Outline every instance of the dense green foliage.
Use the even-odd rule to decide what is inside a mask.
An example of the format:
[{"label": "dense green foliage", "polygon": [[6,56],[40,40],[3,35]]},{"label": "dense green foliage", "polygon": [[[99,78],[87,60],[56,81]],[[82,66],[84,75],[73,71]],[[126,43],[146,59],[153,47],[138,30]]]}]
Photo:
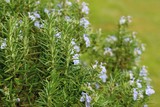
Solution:
[{"label": "dense green foliage", "polygon": [[101,38],[102,35],[100,31],[96,32],[93,32],[87,19],[89,10],[85,2],[71,2],[67,0],[64,0],[60,2],[54,1],[42,2],[36,2],[33,0],[26,0],[24,3],[22,0],[16,1],[5,0],[0,2],[0,7],[3,11],[0,14],[1,18],[0,31],[0,44],[1,42],[0,56],[0,105],[11,107],[21,106],[56,107],[88,107],[92,106],[97,107],[109,107],[114,106],[118,107],[131,106],[133,107],[142,106],[146,104],[150,95],[154,93],[154,91],[150,85],[150,82],[145,65],[141,67],[138,62],[145,47],[136,39],[135,33],[128,30],[128,26],[131,21],[130,16],[126,17],[121,17],[118,30],[114,35],[105,37],[106,39]]}]

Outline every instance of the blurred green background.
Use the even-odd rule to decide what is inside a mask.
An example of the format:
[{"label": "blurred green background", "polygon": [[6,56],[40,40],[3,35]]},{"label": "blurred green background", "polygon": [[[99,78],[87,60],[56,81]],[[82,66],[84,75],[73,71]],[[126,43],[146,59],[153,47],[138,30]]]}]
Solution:
[{"label": "blurred green background", "polygon": [[125,16],[129,15],[133,17],[133,21],[130,26],[130,29],[134,31],[138,32],[137,38],[141,40],[142,42],[146,44],[146,50],[144,54],[142,56],[142,64],[148,66],[149,73],[152,80],[151,84],[152,84],[156,92],[155,94],[151,96],[149,107],[160,107],[160,71],[159,67],[160,63],[160,54],[159,56],[160,50],[160,10],[160,0],[84,0],[89,3],[90,11],[90,22],[91,22],[94,29],[102,28],[102,32],[107,34],[111,33],[111,34],[116,30],[118,21],[120,17],[124,15]]}]

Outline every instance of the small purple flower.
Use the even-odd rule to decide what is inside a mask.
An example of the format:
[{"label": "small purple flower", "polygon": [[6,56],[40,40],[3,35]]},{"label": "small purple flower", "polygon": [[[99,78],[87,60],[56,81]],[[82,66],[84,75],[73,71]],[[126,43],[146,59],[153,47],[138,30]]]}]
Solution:
[{"label": "small purple flower", "polygon": [[32,12],[28,12],[29,18],[33,21],[37,20],[36,19],[36,17],[35,16],[30,13]]},{"label": "small purple flower", "polygon": [[130,42],[131,44],[132,40],[131,41],[129,37],[126,38],[124,38],[124,42],[130,43],[128,42]]},{"label": "small purple flower", "polygon": [[106,55],[107,54],[111,56],[113,56],[113,53],[111,48],[107,47],[103,49],[105,50],[103,54]]},{"label": "small purple flower", "polygon": [[61,38],[61,32],[59,32],[54,35],[54,36],[58,38]]},{"label": "small purple flower", "polygon": [[40,14],[37,13],[37,11],[33,12],[28,12],[29,18],[33,21],[34,21],[38,18],[40,18]]},{"label": "small purple flower", "polygon": [[76,52],[80,52],[80,47],[76,45],[75,44],[74,49]]},{"label": "small purple flower", "polygon": [[100,87],[100,86],[97,82],[95,85],[96,89],[99,89]]},{"label": "small purple flower", "polygon": [[106,75],[106,71],[107,71],[104,65],[103,67],[102,64],[100,65],[101,71],[99,75],[99,77],[102,81],[103,82],[105,83],[107,78],[109,77]]},{"label": "small purple flower", "polygon": [[74,65],[77,65],[81,62],[77,59],[75,60],[73,60]]},{"label": "small purple flower", "polygon": [[89,22],[86,18],[81,18],[80,21],[80,26],[84,26],[82,27],[87,28],[88,27],[90,23]]},{"label": "small purple flower", "polygon": [[62,8],[62,4],[60,3],[56,5],[60,8]]},{"label": "small purple flower", "polygon": [[137,85],[138,88],[142,88],[142,84],[140,82],[142,81],[138,80],[136,81]]},{"label": "small purple flower", "polygon": [[136,88],[134,88],[133,91],[133,99],[134,101],[137,100],[138,96],[138,93]]},{"label": "small purple flower", "polygon": [[142,66],[142,68],[140,72],[139,76],[142,76],[146,77],[148,72],[146,68],[146,66]]},{"label": "small purple flower", "polygon": [[134,79],[132,79],[129,81],[130,85],[133,85],[134,83]]},{"label": "small purple flower", "polygon": [[69,16],[65,16],[65,21],[70,22],[71,22],[71,18]]},{"label": "small purple flower", "polygon": [[46,8],[45,7],[44,12],[47,14],[49,14],[49,10]]},{"label": "small purple flower", "polygon": [[86,45],[86,47],[89,47],[90,45],[90,41],[87,34],[84,34],[83,37],[85,41]]},{"label": "small purple flower", "polygon": [[34,23],[34,27],[35,26],[39,28],[42,28],[43,26],[43,24],[39,24],[41,23],[39,21],[35,21]]},{"label": "small purple flower", "polygon": [[84,2],[82,2],[82,13],[88,14],[89,13],[89,9],[86,3]]},{"label": "small purple flower", "polygon": [[75,54],[72,56],[74,65],[78,65],[80,63],[79,58],[80,55],[79,54]]},{"label": "small purple flower", "polygon": [[33,12],[33,14],[36,18],[40,18],[40,14],[36,13],[38,12],[37,11]]},{"label": "small purple flower", "polygon": [[154,88],[153,90],[151,86],[147,86],[146,91],[146,95],[150,96],[151,95],[155,93]]},{"label": "small purple flower", "polygon": [[92,100],[90,96],[86,93],[82,92],[82,95],[80,99],[80,102],[85,102],[85,107],[90,107],[91,100]]},{"label": "small purple flower", "polygon": [[101,78],[103,83],[104,82],[105,84],[107,77],[106,73],[100,73],[99,76],[100,80]]},{"label": "small purple flower", "polygon": [[135,56],[140,55],[142,54],[142,52],[139,48],[135,48],[134,51],[134,55],[137,55]]},{"label": "small purple flower", "polygon": [[103,64],[101,63],[100,67],[102,70],[101,71],[102,73],[106,73],[107,70],[106,70],[105,66],[101,65]]},{"label": "small purple flower", "polygon": [[79,54],[75,54],[74,56],[73,54],[73,59],[79,59]]}]

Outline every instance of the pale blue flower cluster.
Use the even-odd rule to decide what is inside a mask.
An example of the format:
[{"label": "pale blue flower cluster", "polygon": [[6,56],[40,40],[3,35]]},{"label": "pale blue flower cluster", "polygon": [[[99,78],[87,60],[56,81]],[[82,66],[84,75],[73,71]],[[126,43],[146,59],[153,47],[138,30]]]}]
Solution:
[{"label": "pale blue flower cluster", "polygon": [[101,65],[103,64],[101,63],[100,67],[101,69],[101,73],[100,71],[99,77],[102,81],[103,82],[105,83],[107,78],[109,77],[106,75],[106,70],[105,66]]},{"label": "pale blue flower cluster", "polygon": [[119,21],[119,24],[122,25],[128,22],[129,23],[131,23],[132,22],[131,17],[132,16],[126,16],[128,17],[122,16]]},{"label": "pale blue flower cluster", "polygon": [[[155,93],[155,92],[151,86],[150,85],[150,79],[146,76],[148,76],[148,72],[145,66],[142,66],[142,67],[139,73],[140,78],[143,78],[141,79],[137,79],[136,82],[135,81],[134,75],[133,75],[132,71],[129,71],[130,77],[130,85],[134,85],[134,83],[136,83],[136,88],[133,88],[133,100],[138,100],[138,98],[144,98],[144,93],[149,96]],[[147,85],[146,89],[145,90],[141,87],[145,87],[142,85],[142,80],[146,81]]]},{"label": "pale blue flower cluster", "polygon": [[104,53],[102,54],[106,55],[113,56],[113,53],[111,48],[107,47],[105,48],[104,49]]},{"label": "pale blue flower cluster", "polygon": [[111,36],[109,35],[106,39],[107,42],[112,44],[116,42],[117,41],[117,37],[113,35]]},{"label": "pale blue flower cluster", "polygon": [[131,38],[127,37],[125,39],[124,37],[124,42],[127,43],[132,43],[132,42]]},{"label": "pale blue flower cluster", "polygon": [[141,83],[142,81],[138,79],[137,79],[136,83],[138,88],[142,88],[142,84]]},{"label": "pale blue flower cluster", "polygon": [[61,38],[61,32],[59,32],[54,35],[56,38]]},{"label": "pale blue flower cluster", "polygon": [[72,56],[74,65],[78,65],[80,63],[79,58],[80,55],[79,54],[75,54]]},{"label": "pale blue flower cluster", "polygon": [[87,48],[88,47],[90,46],[90,42],[89,38],[87,34],[84,34],[83,37],[84,40]]},{"label": "pale blue flower cluster", "polygon": [[10,3],[10,0],[4,0],[8,3]]},{"label": "pale blue flower cluster", "polygon": [[33,22],[34,20],[34,26],[38,28],[43,28],[43,24],[40,23],[39,19],[41,18],[40,13],[39,15],[37,11],[33,12],[28,12],[29,17]]},{"label": "pale blue flower cluster", "polygon": [[37,11],[33,12],[28,12],[29,17],[32,21],[36,21],[35,20],[40,18],[40,16]]},{"label": "pale blue flower cluster", "polygon": [[[55,14],[56,12],[56,10],[54,9],[50,9],[50,10],[46,8],[44,8],[44,13],[46,13],[48,15]],[[58,12],[61,12],[61,8],[60,10]],[[58,13],[60,14],[62,13]]]},{"label": "pale blue flower cluster", "polygon": [[134,55],[137,56],[141,55],[142,53],[141,49],[137,48],[135,48],[134,51]]},{"label": "pale blue flower cluster", "polygon": [[82,13],[89,14],[89,9],[87,3],[83,2],[82,3]]},{"label": "pale blue flower cluster", "polygon": [[94,68],[92,69],[95,69],[99,67],[101,70],[101,71],[98,76],[102,81],[103,82],[105,83],[108,77],[106,73],[107,73],[107,71],[104,65],[105,64],[101,62],[100,66],[99,64],[98,66],[98,61],[95,61],[95,63],[92,67]]},{"label": "pale blue flower cluster", "polygon": [[136,88],[133,88],[133,99],[134,101],[137,100],[138,96],[138,92]]},{"label": "pale blue flower cluster", "polygon": [[72,21],[70,17],[69,16],[65,16],[65,21],[67,22],[71,22]]},{"label": "pale blue flower cluster", "polygon": [[139,76],[141,76],[146,77],[148,73],[147,68],[146,70],[146,66],[142,66],[142,68],[139,74]]},{"label": "pale blue flower cluster", "polygon": [[72,57],[74,65],[78,65],[80,62],[79,57],[81,56],[78,54],[80,51],[80,47],[75,43],[75,39],[72,39],[71,44],[73,47],[73,49],[71,53],[73,56]]},{"label": "pale blue flower cluster", "polygon": [[58,3],[60,4],[57,4],[57,7],[62,8],[62,3]]},{"label": "pale blue flower cluster", "polygon": [[96,90],[97,89],[101,88],[100,87],[100,86],[97,82],[95,85]]},{"label": "pale blue flower cluster", "polygon": [[154,89],[150,86],[148,85],[145,92],[147,96],[148,95],[149,96],[155,93]]},{"label": "pale blue flower cluster", "polygon": [[6,40],[6,38],[5,38],[0,42],[2,42],[1,45],[1,49],[5,49],[7,45]]},{"label": "pale blue flower cluster", "polygon": [[35,21],[34,24],[35,27],[39,28],[43,28],[44,25],[39,22],[40,21]]},{"label": "pale blue flower cluster", "polygon": [[82,95],[80,99],[80,102],[85,102],[85,107],[91,107],[91,105],[90,104],[92,99],[91,98],[88,94],[89,93],[82,92]]},{"label": "pale blue flower cluster", "polygon": [[90,24],[90,22],[85,18],[81,18],[80,21],[80,26],[84,26],[82,27],[87,28]]},{"label": "pale blue flower cluster", "polygon": [[140,90],[137,88],[133,88],[133,100],[135,101],[139,99],[137,98],[144,98],[143,91],[144,90]]},{"label": "pale blue flower cluster", "polygon": [[44,12],[47,14],[49,14],[49,10],[46,8],[44,8]]}]

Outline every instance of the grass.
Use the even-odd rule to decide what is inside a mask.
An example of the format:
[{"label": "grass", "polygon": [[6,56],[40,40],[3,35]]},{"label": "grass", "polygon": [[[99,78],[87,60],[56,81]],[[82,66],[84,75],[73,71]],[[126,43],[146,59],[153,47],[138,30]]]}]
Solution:
[{"label": "grass", "polygon": [[142,42],[146,44],[146,50],[144,54],[143,55],[142,64],[148,66],[149,73],[152,80],[152,84],[156,92],[151,98],[150,102],[149,107],[158,107],[160,104],[160,88],[158,84],[160,83],[160,74],[159,70],[160,56],[159,54],[160,52],[159,48],[160,44],[159,39],[160,41],[160,34],[159,30],[160,26],[160,20],[159,7],[160,1],[158,0],[108,0],[86,0],[90,5],[90,20],[95,29],[96,28],[102,28],[103,33],[110,33],[116,30],[116,26],[119,18],[124,15],[129,15],[133,17],[133,22],[130,27],[134,31],[138,32],[138,37]]}]

